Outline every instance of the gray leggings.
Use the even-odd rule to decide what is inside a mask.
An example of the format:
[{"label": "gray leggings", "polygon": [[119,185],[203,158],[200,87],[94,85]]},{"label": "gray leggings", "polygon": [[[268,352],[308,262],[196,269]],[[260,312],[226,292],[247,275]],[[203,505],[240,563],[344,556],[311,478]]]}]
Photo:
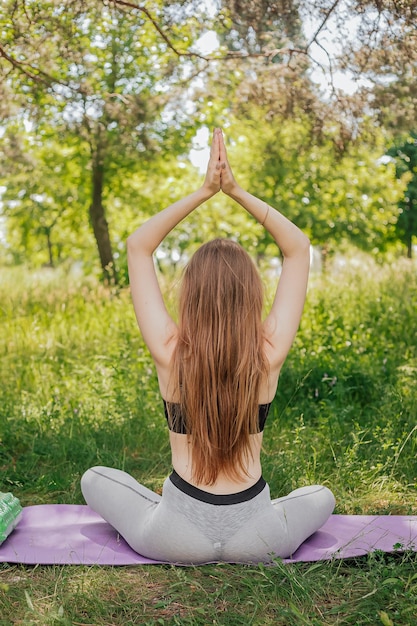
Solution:
[{"label": "gray leggings", "polygon": [[136,552],[149,558],[181,564],[199,564],[217,561],[237,563],[268,563],[275,557],[285,558],[293,554],[302,542],[322,526],[332,513],[335,502],[332,492],[324,486],[310,486],[297,489],[287,496],[271,501],[268,485],[263,482],[259,493],[250,499],[242,502],[221,504],[227,496],[214,496],[215,504],[198,499],[198,494],[205,494],[212,500],[212,495],[194,488],[194,496],[184,492],[180,485],[191,487],[176,475],[175,485],[171,476],[164,481],[162,497],[143,486],[128,474],[120,470],[104,467],[93,467],[85,472],[81,480],[81,488],[87,504],[115,528]]}]

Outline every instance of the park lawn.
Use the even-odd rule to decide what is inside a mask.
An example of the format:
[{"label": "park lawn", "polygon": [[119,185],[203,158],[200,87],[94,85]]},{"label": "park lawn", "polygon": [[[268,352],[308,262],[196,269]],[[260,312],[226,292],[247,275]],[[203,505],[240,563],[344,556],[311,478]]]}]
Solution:
[{"label": "park lawn", "polygon": [[[24,505],[52,502],[82,503],[78,479],[86,468],[97,463],[125,469],[150,488],[158,491],[171,468],[167,434],[154,368],[136,327],[128,289],[106,288],[91,278],[69,276],[60,271],[29,272],[19,268],[2,268],[0,278],[0,491],[12,491]],[[390,266],[378,266],[365,256],[359,266],[348,263],[322,276],[312,275],[306,307],[298,336],[284,368],[276,398],[265,430],[263,468],[274,498],[308,482],[329,485],[337,498],[336,514],[417,514],[416,485],[417,415],[417,273],[415,264],[399,261]],[[196,568],[159,566],[113,568],[0,565],[0,624],[48,625],[213,624],[295,625],[357,624],[417,625],[417,561],[415,552],[391,555],[376,553],[352,560],[285,565],[279,562],[273,567],[218,564]]]}]

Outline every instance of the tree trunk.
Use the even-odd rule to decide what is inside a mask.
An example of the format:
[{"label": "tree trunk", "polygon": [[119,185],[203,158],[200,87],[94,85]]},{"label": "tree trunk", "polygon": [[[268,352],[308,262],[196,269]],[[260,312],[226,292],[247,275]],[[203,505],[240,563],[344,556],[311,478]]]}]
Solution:
[{"label": "tree trunk", "polygon": [[52,247],[51,234],[51,230],[53,229],[45,227],[45,232],[47,240],[47,244],[49,260],[49,265],[50,267],[54,267],[53,251]]},{"label": "tree trunk", "polygon": [[108,225],[102,200],[104,169],[102,164],[93,159],[92,168],[92,200],[89,211],[90,219],[97,245],[104,278],[106,282],[117,283],[117,275],[113,257]]},{"label": "tree trunk", "polygon": [[407,238],[406,242],[407,248],[407,258],[412,259],[412,234],[407,234]]}]

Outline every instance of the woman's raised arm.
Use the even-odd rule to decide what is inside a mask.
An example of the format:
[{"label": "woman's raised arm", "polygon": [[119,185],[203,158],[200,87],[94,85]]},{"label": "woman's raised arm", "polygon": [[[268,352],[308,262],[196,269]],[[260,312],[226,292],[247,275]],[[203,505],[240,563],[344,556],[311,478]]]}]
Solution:
[{"label": "woman's raised arm", "polygon": [[196,191],[176,202],[152,217],[139,227],[127,240],[127,254],[130,285],[134,308],[138,324],[144,340],[157,364],[165,364],[170,351],[169,345],[176,331],[175,323],[169,315],[165,306],[156,274],[153,258],[153,254],[158,246],[174,227],[196,208],[220,190],[220,168],[219,164],[220,144],[220,138],[219,129],[214,130],[209,162],[205,179],[203,185]]},{"label": "woman's raised arm", "polygon": [[274,239],[283,254],[283,266],[274,300],[270,311],[264,323],[264,329],[267,340],[270,346],[271,367],[279,369],[286,357],[291,346],[298,328],[305,300],[310,262],[310,243],[308,237],[292,222],[274,208],[241,188],[235,180],[229,164],[222,135],[220,135],[220,162],[225,164],[225,168],[221,170],[221,190],[242,206],[265,227]]}]

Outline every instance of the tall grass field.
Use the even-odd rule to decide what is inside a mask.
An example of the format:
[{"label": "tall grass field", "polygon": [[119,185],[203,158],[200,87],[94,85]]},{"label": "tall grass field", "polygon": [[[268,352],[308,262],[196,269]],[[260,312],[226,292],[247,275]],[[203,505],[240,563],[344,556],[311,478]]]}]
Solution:
[{"label": "tall grass field", "polygon": [[[0,491],[12,491],[24,506],[45,503],[83,503],[79,485],[80,476],[90,465],[103,464],[127,470],[149,488],[159,492],[171,466],[166,423],[154,368],[137,328],[128,289],[117,290],[104,287],[90,278],[74,278],[59,271],[45,270],[36,273],[17,268],[0,269]],[[381,267],[365,257],[359,265],[336,266],[324,276],[313,274],[300,330],[284,368],[264,434],[263,471],[274,498],[302,485],[316,483],[328,485],[336,495],[338,514],[417,514],[417,266],[405,261]],[[417,624],[417,553],[386,554],[375,552],[361,558],[286,565],[278,561],[274,567],[219,564],[199,567],[148,566],[138,567],[27,566],[0,564],[0,625],[82,626],[179,625],[375,625],[392,626]]]}]

